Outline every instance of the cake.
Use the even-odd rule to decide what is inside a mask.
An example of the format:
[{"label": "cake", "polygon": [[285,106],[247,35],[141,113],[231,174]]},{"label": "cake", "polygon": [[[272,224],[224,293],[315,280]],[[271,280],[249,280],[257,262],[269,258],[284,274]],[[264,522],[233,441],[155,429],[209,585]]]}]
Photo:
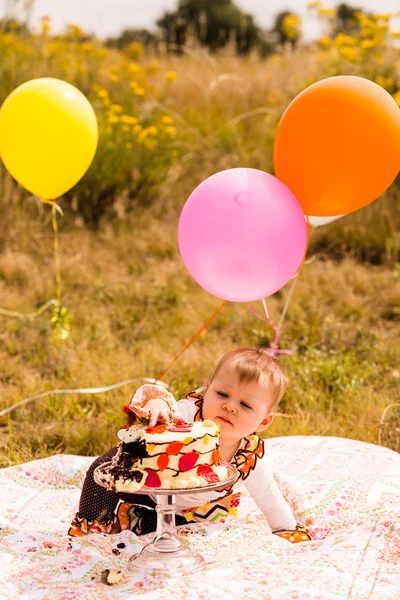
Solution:
[{"label": "cake", "polygon": [[228,476],[228,463],[222,460],[219,448],[219,426],[210,419],[193,423],[159,424],[152,428],[139,429],[137,425],[126,430],[111,464],[98,468],[97,478],[114,492],[134,493],[143,488],[179,489],[205,486],[225,480]]}]

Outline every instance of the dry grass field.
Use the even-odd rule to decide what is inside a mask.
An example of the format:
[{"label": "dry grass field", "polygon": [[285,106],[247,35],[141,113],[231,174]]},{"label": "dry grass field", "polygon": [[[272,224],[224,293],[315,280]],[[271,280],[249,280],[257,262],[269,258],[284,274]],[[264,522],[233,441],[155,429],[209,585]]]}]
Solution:
[{"label": "dry grass field", "polygon": [[[228,51],[214,57],[198,47],[188,46],[184,55],[148,55],[138,46],[123,54],[103,48],[99,42],[81,43],[77,27],[54,40],[46,26],[41,34],[23,40],[12,33],[0,34],[0,101],[21,82],[40,76],[60,77],[74,83],[90,98],[99,120],[100,142],[95,162],[78,186],[58,202],[66,214],[59,219],[62,304],[69,312],[56,324],[49,309],[32,319],[0,313],[0,411],[29,396],[56,389],[97,387],[137,378],[137,382],[102,394],[50,394],[0,417],[0,466],[7,466],[58,452],[96,456],[116,443],[116,430],[126,422],[122,409],[143,377],[157,377],[222,303],[199,287],[183,266],[176,241],[179,214],[190,192],[210,174],[230,167],[251,167],[273,172],[272,145],[277,125],[286,106],[303,88],[326,76],[351,73],[367,77],[382,85],[400,101],[399,50],[390,43],[384,21],[376,19],[374,35],[366,33],[362,41],[379,39],[375,45],[340,40],[282,52],[265,61],[254,55],[240,59]],[[313,232],[306,264],[298,277],[282,331],[281,348],[296,348],[294,355],[281,357],[291,383],[280,408],[287,416],[277,417],[265,435],[334,435],[378,443],[380,419],[386,407],[400,400],[400,216],[399,186],[395,183],[382,198],[358,212]],[[56,295],[51,209],[23,191],[3,169],[0,174],[0,309],[30,314]],[[242,304],[230,302],[162,378],[177,398],[204,384],[223,353],[241,346],[270,346],[274,331]],[[387,413],[381,441],[398,450],[400,421],[395,407]],[[278,323],[291,283],[267,301],[271,318]],[[261,301],[254,305],[262,313]]]}]

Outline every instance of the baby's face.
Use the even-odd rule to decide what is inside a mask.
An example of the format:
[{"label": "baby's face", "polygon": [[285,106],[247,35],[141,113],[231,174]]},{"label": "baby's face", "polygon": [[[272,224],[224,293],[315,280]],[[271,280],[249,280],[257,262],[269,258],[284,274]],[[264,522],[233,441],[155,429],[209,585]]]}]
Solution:
[{"label": "baby's face", "polygon": [[237,441],[251,434],[260,428],[265,428],[273,418],[266,418],[273,403],[273,397],[268,385],[258,382],[239,384],[236,373],[229,363],[225,363],[209,386],[204,396],[203,411],[203,419],[211,419],[220,425],[220,439],[228,441]]}]

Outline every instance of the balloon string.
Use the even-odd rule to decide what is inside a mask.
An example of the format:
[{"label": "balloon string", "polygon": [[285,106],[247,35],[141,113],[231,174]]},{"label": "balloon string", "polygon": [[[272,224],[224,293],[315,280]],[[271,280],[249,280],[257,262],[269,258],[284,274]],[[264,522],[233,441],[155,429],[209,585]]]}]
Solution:
[{"label": "balloon string", "polygon": [[59,309],[61,306],[61,302],[62,290],[61,286],[60,263],[60,257],[59,236],[57,218],[57,207],[58,205],[54,202],[50,202],[52,209],[52,224],[54,235],[54,253],[55,267],[56,275],[55,273],[56,283],[56,295]]},{"label": "balloon string", "polygon": [[[27,404],[35,400],[51,395],[78,394],[97,394],[106,392],[135,382],[139,380],[162,385],[167,389],[169,385],[160,380],[161,378],[169,369],[179,357],[195,340],[205,329],[212,321],[227,303],[225,300],[220,307],[200,329],[190,341],[174,359],[157,379],[147,378],[135,378],[116,383],[111,385],[95,388],[56,389],[46,391],[24,399],[0,411],[0,417],[4,416],[19,407]],[[281,413],[275,413],[275,416],[279,416],[289,418],[300,418],[300,415]],[[205,388],[201,387],[195,390],[199,393]],[[49,302],[55,302],[55,299]],[[265,318],[260,315],[263,320]]]},{"label": "balloon string", "polygon": [[33,312],[29,313],[23,313],[14,311],[10,311],[5,309],[0,308],[0,314],[5,316],[14,317],[22,319],[26,319],[32,321],[38,316],[42,313],[48,308],[54,306],[58,306],[58,300],[52,299],[48,301],[37,310]]},{"label": "balloon string", "polygon": [[60,257],[59,236],[57,218],[57,211],[61,216],[65,216],[61,208],[56,202],[40,198],[41,202],[48,204],[52,207],[52,224],[54,235],[54,254],[56,277],[56,299],[52,299],[48,301],[37,310],[29,313],[23,313],[0,308],[0,314],[6,316],[29,320],[32,321],[41,314],[48,308],[52,306],[59,308],[61,307],[61,299],[62,293],[60,269]]},{"label": "balloon string", "polygon": [[299,275],[301,272],[304,265],[309,264],[315,259],[314,255],[310,260],[306,260],[306,257],[308,249],[308,244],[313,234],[315,228],[310,224],[309,217],[305,215],[308,231],[308,241],[307,246],[302,263],[296,273],[291,279],[292,282],[289,290],[281,316],[277,326],[272,319],[270,319],[266,303],[264,298],[261,298],[264,307],[265,317],[258,313],[250,303],[249,305],[250,309],[256,316],[269,324],[275,332],[275,337],[267,351],[274,356],[280,354],[293,355],[296,349],[285,350],[279,348],[279,344],[282,332],[282,328],[292,297]]},{"label": "balloon string", "polygon": [[45,204],[48,204],[56,209],[59,214],[63,217],[64,217],[64,213],[60,206],[55,202],[54,201],[41,198],[40,197],[40,201]]},{"label": "balloon string", "polygon": [[[24,399],[8,408],[0,411],[0,417],[10,412],[19,406],[26,404],[34,400],[39,399],[50,394],[69,394],[73,393],[80,394],[93,394],[105,392],[137,381],[140,378],[135,378],[105,387],[97,388],[84,388],[60,390],[50,390],[28,398]],[[199,330],[180,352],[175,357],[163,372],[156,379],[142,378],[142,380],[160,384],[167,388],[168,386],[160,380],[170,368],[183,353],[199,336],[208,326],[227,303],[227,301],[224,301],[211,317],[205,322]]]},{"label": "balloon string", "polygon": [[202,326],[198,332],[194,336],[186,345],[175,357],[162,373],[156,378],[156,382],[164,376],[170,368],[183,353],[199,336],[207,327],[222,309],[227,303],[226,299],[217,310]]},{"label": "balloon string", "polygon": [[[15,409],[31,402],[49,395],[74,394],[95,394],[102,393],[139,381],[143,381],[152,383],[156,383],[156,380],[149,378],[141,378],[137,377],[110,385],[96,388],[87,388],[65,389],[55,389],[46,391],[24,399],[0,411],[0,417],[1,417],[9,413]],[[163,382],[157,382],[167,388],[169,388],[167,384]]]},{"label": "balloon string", "polygon": [[265,317],[258,312],[251,304],[248,305],[250,309],[256,316],[270,325],[275,333],[274,339],[270,345],[266,350],[267,351],[274,356],[281,354],[289,355],[293,355],[296,349],[280,349],[279,344],[281,336],[283,323],[287,313],[298,277],[295,277],[292,281],[285,303],[278,325],[275,324],[273,320],[269,318],[268,309],[264,298],[261,299],[262,301],[265,313]]}]

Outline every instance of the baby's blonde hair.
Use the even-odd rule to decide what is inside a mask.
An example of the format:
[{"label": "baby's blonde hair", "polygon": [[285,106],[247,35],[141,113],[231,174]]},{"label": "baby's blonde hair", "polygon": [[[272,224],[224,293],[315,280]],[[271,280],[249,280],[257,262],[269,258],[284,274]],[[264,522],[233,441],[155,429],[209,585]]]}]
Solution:
[{"label": "baby's blonde hair", "polygon": [[279,404],[287,388],[288,380],[282,369],[280,362],[265,350],[258,348],[240,348],[227,353],[221,358],[209,383],[211,383],[219,371],[225,363],[229,362],[234,369],[238,377],[239,384],[244,383],[248,383],[259,382],[260,378],[267,381],[271,388],[274,398],[271,410],[274,410]]}]

